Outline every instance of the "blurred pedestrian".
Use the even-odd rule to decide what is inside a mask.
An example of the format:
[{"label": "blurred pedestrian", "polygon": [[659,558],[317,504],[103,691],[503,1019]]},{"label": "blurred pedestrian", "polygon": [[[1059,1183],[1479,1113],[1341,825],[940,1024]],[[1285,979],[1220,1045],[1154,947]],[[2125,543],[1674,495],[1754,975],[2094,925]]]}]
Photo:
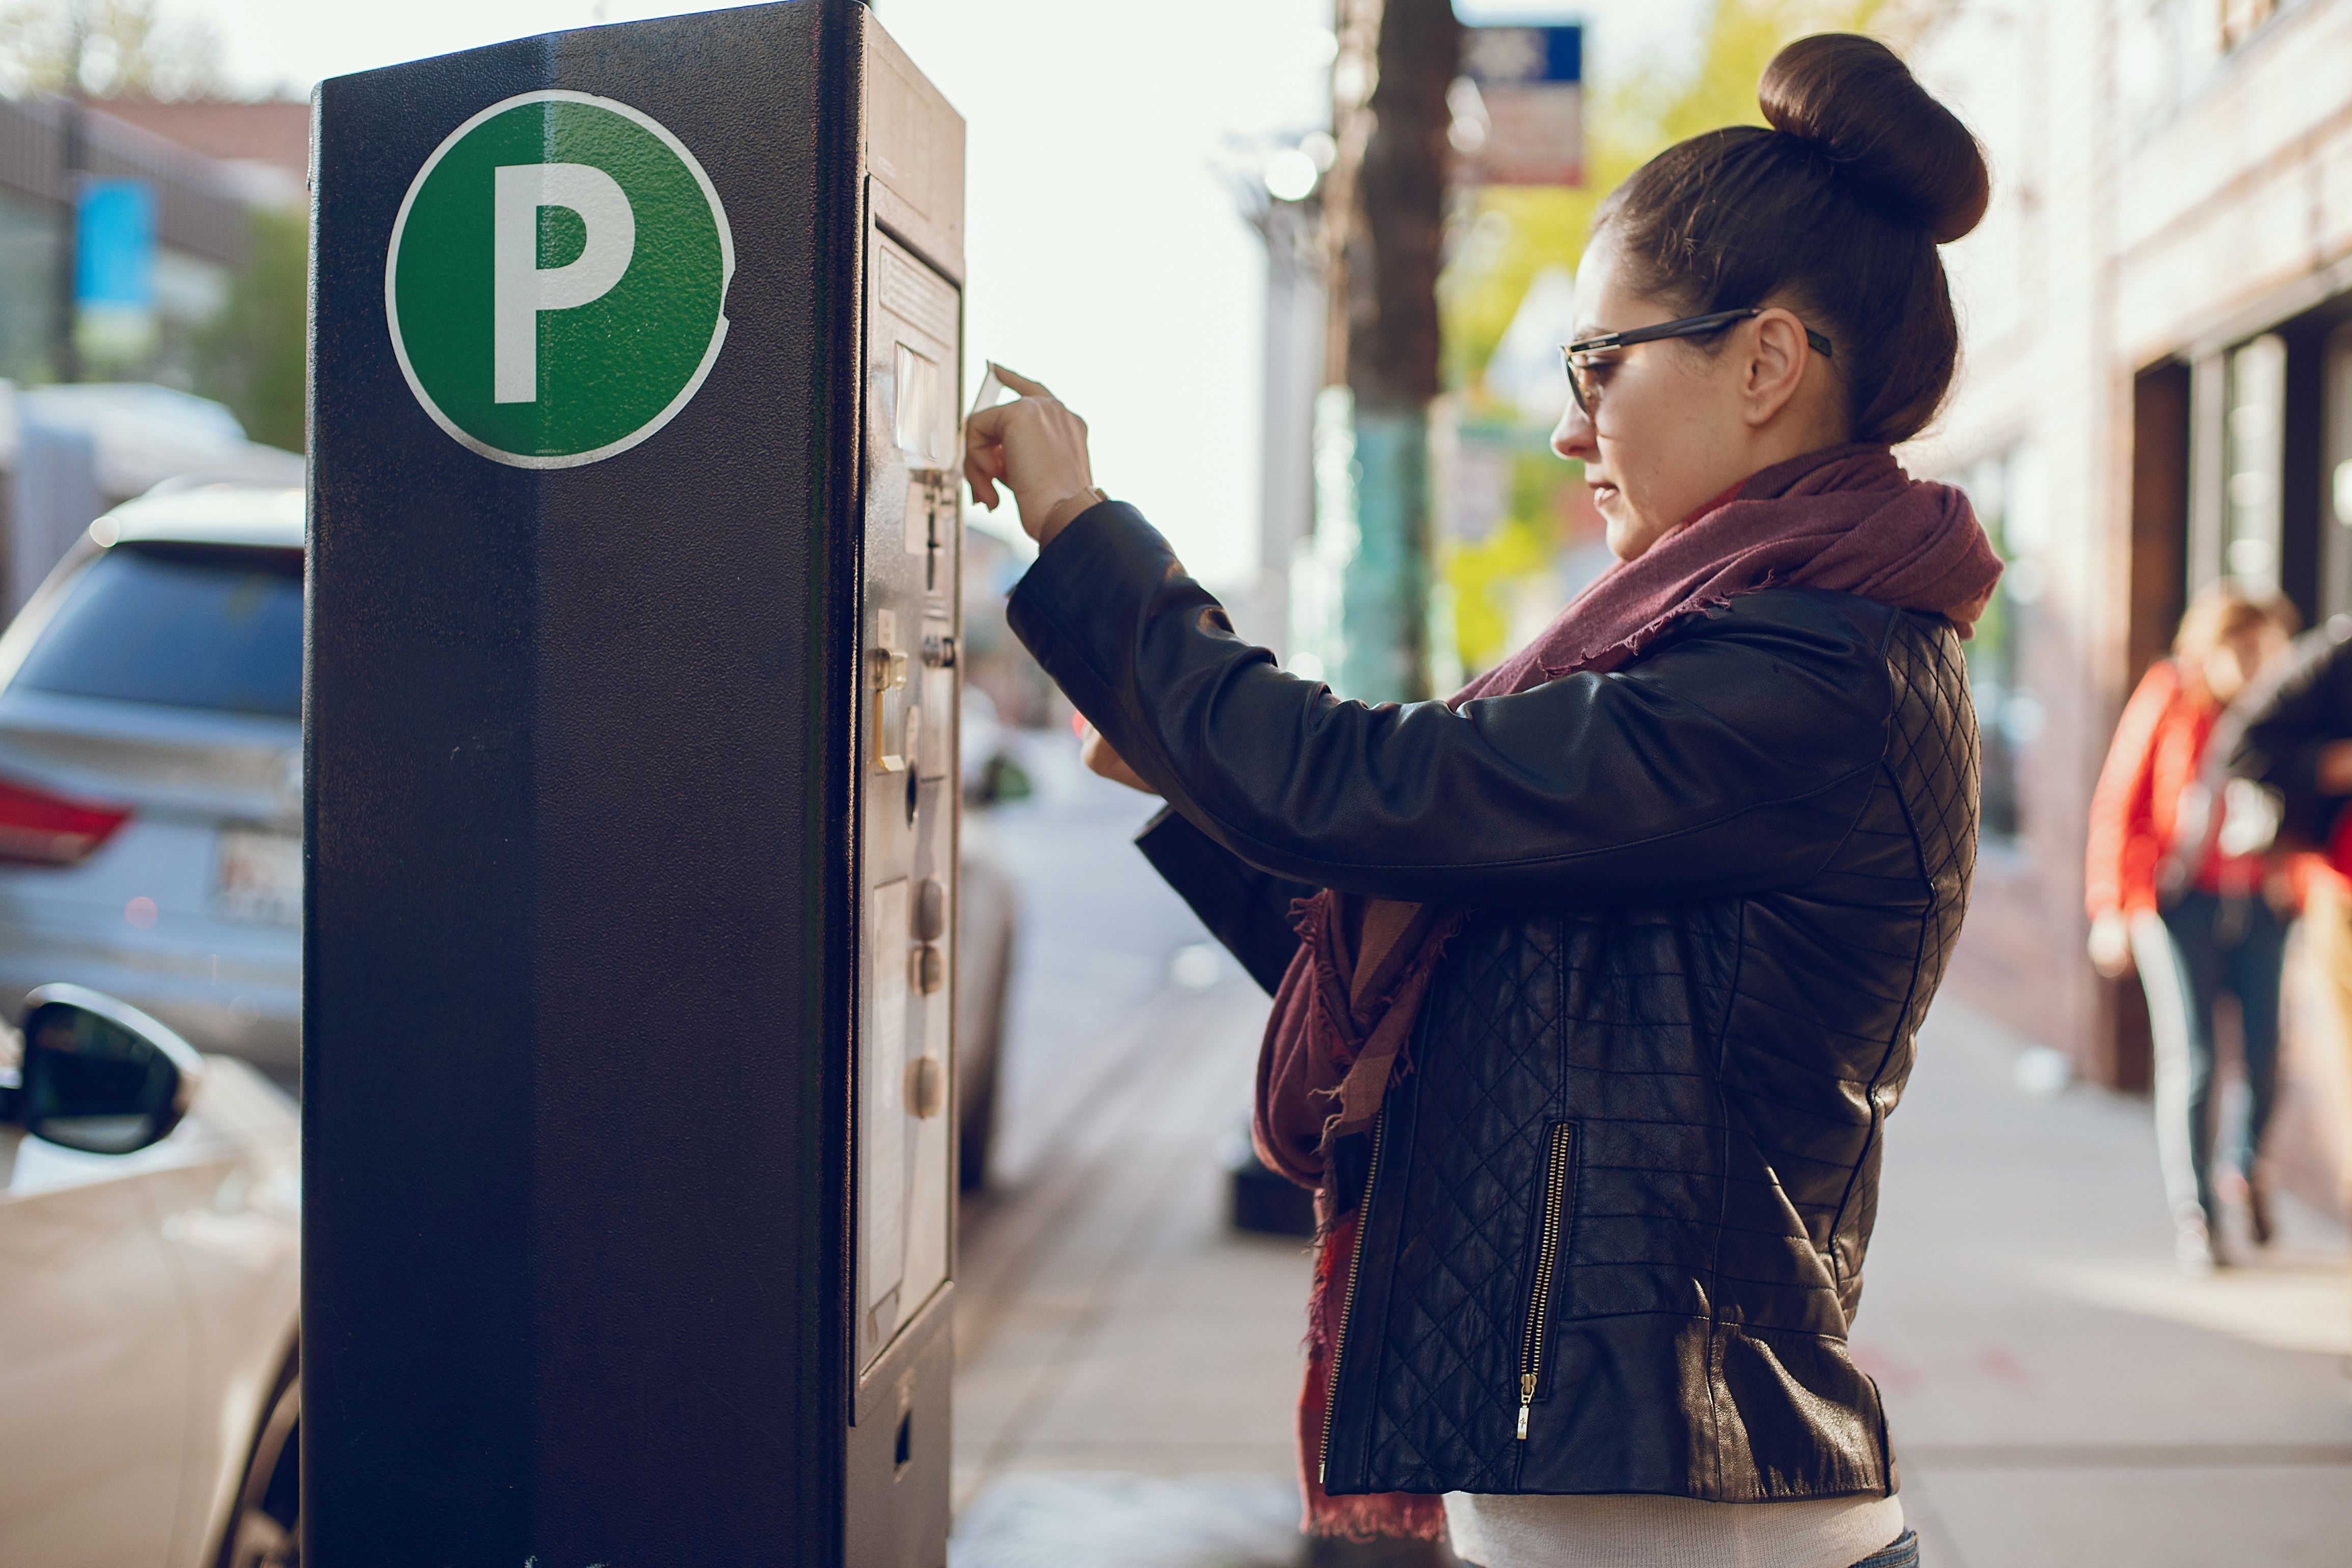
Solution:
[{"label": "blurred pedestrian", "polygon": [[[1848,1353],[1886,1128],[1960,922],[1975,857],[1975,734],[1959,643],[1991,595],[2000,565],[1958,491],[1907,478],[1888,449],[1924,426],[1949,389],[1958,336],[1937,247],[1972,229],[1987,204],[1987,168],[1970,134],[1877,42],[1831,35],[1792,44],[1763,77],[1764,126],[1709,131],[1661,153],[1603,204],[1580,269],[1570,404],[1552,445],[1581,465],[1619,562],[1532,643],[1448,702],[1365,706],[1289,674],[1245,642],[1138,513],[1094,490],[1083,423],[1040,386],[968,422],[966,473],[983,505],[1009,485],[1041,554],[1010,601],[1011,623],[1096,729],[1091,764],[1170,800],[1142,847],[1253,973],[1279,987],[1260,1065],[1255,1140],[1268,1166],[1317,1188],[1323,1228],[1299,1432],[1310,1527],[1328,1534],[1439,1536],[1483,1568],[1747,1563],[1796,1568],[1915,1565],[1877,1390]],[[1170,431],[1171,462],[1199,461]]]},{"label": "blurred pedestrian", "polygon": [[[2291,856],[2302,901],[2302,961],[2316,983],[2311,992],[2346,1063],[2339,1082],[2352,1082],[2352,619],[2339,615],[2301,637],[2239,701],[2216,731],[2215,751],[2231,779],[2269,791],[2277,803],[2277,846]],[[2352,1104],[2337,1104],[2337,1116],[2352,1122]]]},{"label": "blurred pedestrian", "polygon": [[2228,1004],[2235,1009],[2248,1092],[2237,1147],[2251,1233],[2265,1245],[2273,1230],[2260,1151],[2275,1098],[2286,900],[2261,846],[2226,843],[2224,796],[2201,781],[2212,737],[2226,707],[2285,643],[2296,625],[2294,608],[2275,593],[2254,593],[2226,579],[2200,591],[2179,624],[2171,657],[2151,665],[2126,707],[2093,798],[2086,858],[2090,956],[2101,974],[2115,979],[2137,967],[2147,1002],[2155,1057],[2155,1108],[2159,1163],[2176,1230],[2176,1258],[2184,1271],[2207,1273],[2221,1260],[2212,1166],[2216,1134],[2216,1021]]}]

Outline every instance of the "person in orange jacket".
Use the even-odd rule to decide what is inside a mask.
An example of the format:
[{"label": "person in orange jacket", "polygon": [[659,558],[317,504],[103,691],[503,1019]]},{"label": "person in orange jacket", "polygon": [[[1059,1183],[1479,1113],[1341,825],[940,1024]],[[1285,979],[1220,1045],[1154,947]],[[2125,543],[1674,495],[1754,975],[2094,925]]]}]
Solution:
[{"label": "person in orange jacket", "polygon": [[2214,1014],[2223,995],[2237,1003],[2249,1092],[2238,1154],[2245,1180],[2250,1230],[2259,1245],[2270,1239],[2270,1214],[2257,1162],[2276,1086],[2281,984],[2288,914],[2274,904],[2276,880],[2261,852],[2235,852],[2215,798],[2198,781],[2222,711],[2294,635],[2296,613],[2285,601],[2224,580],[2199,592],[2179,626],[2172,656],[2149,667],[2124,712],[2092,800],[2086,870],[2090,956],[2101,974],[2118,978],[2137,965],[2147,999],[2156,1058],[2155,1108],[2160,1166],[2177,1230],[2176,1256],[2184,1270],[2200,1274],[2216,1266]]}]

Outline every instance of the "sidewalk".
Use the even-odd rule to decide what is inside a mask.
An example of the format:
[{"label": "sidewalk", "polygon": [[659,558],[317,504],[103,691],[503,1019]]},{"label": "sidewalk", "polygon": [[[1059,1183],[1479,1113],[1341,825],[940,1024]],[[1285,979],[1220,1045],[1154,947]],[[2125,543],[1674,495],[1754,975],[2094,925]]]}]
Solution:
[{"label": "sidewalk", "polygon": [[2175,1270],[2145,1105],[2080,1089],[2046,1100],[2019,1093],[2011,1072],[2020,1043],[1964,1007],[1944,1001],[1924,1032],[1921,1065],[1891,1128],[1880,1214],[1853,1341],[1858,1360],[1882,1385],[1898,1448],[1906,1510],[1935,1568],[2032,1568],[2062,1564],[2157,1567],[2352,1562],[2352,1295],[2341,1231],[2283,1199],[2283,1241],[2257,1262],[2195,1281]]},{"label": "sidewalk", "polygon": [[[2352,1562],[2352,1296],[2341,1234],[2305,1211],[2290,1212],[2277,1255],[2201,1281],[2175,1273],[2144,1105],[2083,1090],[2036,1100],[2013,1086],[2014,1040],[1954,1001],[1939,1005],[1893,1132],[1855,1352],[1884,1388],[1900,1455],[1905,1500],[1931,1568],[2199,1568]],[[1055,819],[1046,852],[1087,883],[1078,906],[1046,889],[1028,916],[1027,987],[1013,1040],[1046,1067],[1016,1067],[1001,1193],[971,1215],[961,1247],[956,1400],[955,1567],[1276,1568],[1298,1562],[1290,1439],[1308,1264],[1297,1242],[1235,1236],[1223,1228],[1222,1165],[1240,1127],[1265,998],[1228,960],[1202,989],[1199,957],[1168,962],[1199,936],[1123,841],[1137,812],[1108,796],[1096,810]],[[1012,848],[1026,851],[1042,820],[1005,825]]]}]

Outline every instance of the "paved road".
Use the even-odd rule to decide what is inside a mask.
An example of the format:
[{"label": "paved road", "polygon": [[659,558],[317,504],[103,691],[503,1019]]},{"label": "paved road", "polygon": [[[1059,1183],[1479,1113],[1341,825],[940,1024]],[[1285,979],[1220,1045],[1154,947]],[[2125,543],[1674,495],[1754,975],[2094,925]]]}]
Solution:
[{"label": "paved road", "polygon": [[[1236,1237],[1223,1228],[1221,1166],[1237,1132],[1265,1000],[1228,960],[1209,973],[1180,955],[1206,938],[1126,841],[1150,804],[1076,774],[1057,740],[1037,752],[1041,800],[1002,813],[993,829],[1025,884],[1024,949],[1010,1040],[1000,1195],[972,1213],[962,1239],[956,1449],[957,1568],[1046,1568],[1061,1563],[1161,1568],[1253,1568],[1296,1563],[1289,1433],[1307,1267],[1295,1243]],[[2015,1086],[2016,1040],[1948,1000],[1927,1026],[1921,1068],[1895,1121],[1856,1353],[1884,1387],[1903,1466],[1905,1500],[1932,1568],[2199,1568],[2352,1563],[2352,1301],[2340,1231],[2296,1210],[2278,1257],[2200,1282],[2174,1272],[2144,1107],[2084,1090],[2035,1099]]]},{"label": "paved road", "polygon": [[1297,1557],[1287,1420],[1297,1385],[1308,1263],[1297,1242],[1235,1236],[1223,1226],[1223,1163],[1242,1134],[1265,998],[1156,877],[1129,841],[1157,804],[1079,772],[1072,746],[1048,736],[1023,737],[1038,798],[993,813],[988,828],[1024,901],[991,1197],[967,1207],[960,1254],[955,1464],[956,1568],[1051,1568],[1051,1564],[1244,1568]]},{"label": "paved road", "polygon": [[1003,1187],[1018,1190],[1036,1173],[1058,1134],[1136,1054],[1158,1040],[1165,1006],[1197,994],[1198,983],[1236,979],[1240,972],[1132,846],[1132,836],[1158,809],[1158,801],[1083,772],[1071,737],[1059,731],[1012,737],[1036,795],[990,812],[982,828],[1020,890],[1020,932],[1008,1011],[1002,1113],[992,1164]]}]

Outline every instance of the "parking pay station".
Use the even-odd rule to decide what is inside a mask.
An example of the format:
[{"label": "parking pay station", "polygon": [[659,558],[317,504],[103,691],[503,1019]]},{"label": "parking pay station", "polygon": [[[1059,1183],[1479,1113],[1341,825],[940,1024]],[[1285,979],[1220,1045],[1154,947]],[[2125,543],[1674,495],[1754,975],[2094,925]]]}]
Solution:
[{"label": "parking pay station", "polygon": [[560,1568],[944,1563],[950,1437],[960,380],[962,122],[863,8],[848,0],[792,2],[561,34],[327,81],[317,99],[309,644],[302,1400],[305,1561],[329,1568]]}]

